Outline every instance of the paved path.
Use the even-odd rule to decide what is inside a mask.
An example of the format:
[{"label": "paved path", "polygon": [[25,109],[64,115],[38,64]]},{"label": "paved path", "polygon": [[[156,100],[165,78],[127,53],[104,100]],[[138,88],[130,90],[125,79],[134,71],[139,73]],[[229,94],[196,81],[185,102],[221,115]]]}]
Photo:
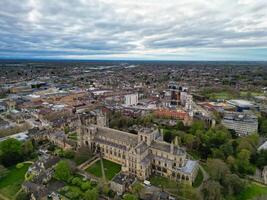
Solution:
[{"label": "paved path", "polygon": [[15,194],[14,199],[16,199],[18,195],[22,190],[22,188],[20,188],[20,190]]},{"label": "paved path", "polygon": [[94,156],[80,165],[76,168],[84,170],[87,168],[92,164],[93,164],[93,162],[97,160],[99,157],[100,156],[96,155]]},{"label": "paved path", "polygon": [[10,199],[5,196],[3,196],[0,192],[0,199],[3,200],[12,200]]},{"label": "paved path", "polygon": [[106,178],[105,173],[103,162],[102,156],[100,156],[101,169],[103,181],[106,182]]}]

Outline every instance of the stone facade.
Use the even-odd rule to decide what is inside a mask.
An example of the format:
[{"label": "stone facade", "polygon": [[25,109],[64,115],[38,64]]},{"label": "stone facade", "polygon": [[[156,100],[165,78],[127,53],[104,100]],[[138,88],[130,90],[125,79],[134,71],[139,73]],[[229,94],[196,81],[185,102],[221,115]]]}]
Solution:
[{"label": "stone facade", "polygon": [[93,124],[91,120],[82,120],[78,131],[78,147],[87,146],[92,152],[100,152],[104,158],[120,164],[122,165],[122,172],[130,175],[134,175],[141,180],[145,180],[153,173],[179,181],[185,181],[191,184],[195,179],[198,169],[198,163],[195,161],[187,159],[186,153],[185,149],[173,144],[168,143],[163,141],[158,129],[154,128],[144,128],[140,130],[137,135]]}]

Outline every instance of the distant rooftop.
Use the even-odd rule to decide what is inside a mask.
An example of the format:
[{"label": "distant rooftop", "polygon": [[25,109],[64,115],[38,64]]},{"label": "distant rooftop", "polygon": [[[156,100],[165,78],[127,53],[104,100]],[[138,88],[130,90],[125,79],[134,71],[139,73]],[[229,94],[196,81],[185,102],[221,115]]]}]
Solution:
[{"label": "distant rooftop", "polygon": [[233,100],[229,100],[228,102],[229,104],[241,107],[254,107],[254,104],[251,102],[246,100],[242,100],[237,99]]}]

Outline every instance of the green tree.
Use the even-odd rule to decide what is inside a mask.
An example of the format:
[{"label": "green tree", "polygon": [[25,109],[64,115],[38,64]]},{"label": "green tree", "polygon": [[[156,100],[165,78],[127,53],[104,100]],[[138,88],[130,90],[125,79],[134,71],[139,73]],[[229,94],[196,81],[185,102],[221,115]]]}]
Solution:
[{"label": "green tree", "polygon": [[0,157],[1,163],[5,166],[10,166],[19,162],[23,160],[22,155],[22,143],[16,139],[10,138],[0,143]]},{"label": "green tree", "polygon": [[184,183],[180,183],[182,184],[179,184],[178,191],[179,196],[184,197],[182,198],[189,199],[200,200],[201,198],[201,197],[198,191],[190,185]]},{"label": "green tree", "polygon": [[141,184],[137,182],[136,183],[132,185],[132,189],[133,193],[134,193],[138,194],[138,198],[140,198],[140,194],[141,192],[144,188],[145,187]]},{"label": "green tree", "polygon": [[226,158],[231,155],[233,155],[234,151],[234,150],[233,146],[231,142],[228,142],[224,144],[220,147],[220,150],[222,150],[224,154],[224,155]]},{"label": "green tree", "polygon": [[68,181],[68,180],[71,176],[72,173],[71,170],[70,166],[68,162],[64,160],[62,160],[58,162],[55,168],[55,175],[54,173],[55,178],[59,180]]},{"label": "green tree", "polygon": [[82,182],[82,180],[78,177],[74,177],[71,182],[72,184],[77,186],[81,186]]},{"label": "green tree", "polygon": [[98,198],[98,194],[99,196],[97,188],[92,188],[94,189],[88,190],[86,191],[84,195],[84,199],[87,200],[97,200]]},{"label": "green tree", "polygon": [[81,184],[81,189],[84,191],[88,190],[92,188],[91,183],[88,181],[84,182]]},{"label": "green tree", "polygon": [[34,148],[31,140],[27,140],[29,141],[25,141],[22,146],[23,155],[26,157],[27,157],[31,156],[32,152],[33,154]]},{"label": "green tree", "polygon": [[250,142],[244,138],[242,138],[239,143],[237,149],[238,153],[239,152],[243,149],[245,149],[249,151],[249,152],[253,152],[253,148],[254,149]]},{"label": "green tree", "polygon": [[203,193],[204,200],[221,200],[222,198],[221,190],[221,186],[219,182],[213,180],[210,180],[206,181],[203,185],[202,191]]},{"label": "green tree", "polygon": [[65,150],[67,151],[63,151],[65,152],[63,153],[65,158],[71,159],[74,158],[75,154],[76,153],[72,150]]},{"label": "green tree", "polygon": [[184,137],[183,135],[182,140],[186,147],[190,150],[192,149],[196,138],[197,137],[191,134],[184,134]]},{"label": "green tree", "polygon": [[165,141],[171,143],[171,142],[173,139],[173,135],[171,131],[167,130],[165,131],[164,132],[164,138],[163,136],[164,140]]},{"label": "green tree", "polygon": [[182,121],[178,120],[175,127],[177,130],[181,130],[184,131],[185,129],[185,127]]},{"label": "green tree", "polygon": [[225,164],[222,160],[218,159],[208,159],[207,161],[207,165],[208,171],[212,179],[219,181],[221,181],[225,175],[230,173],[230,171],[226,163]]},{"label": "green tree", "polygon": [[213,158],[224,159],[224,154],[222,150],[221,149],[213,148],[211,149],[212,153],[212,156]]},{"label": "green tree", "polygon": [[251,161],[252,159],[252,161],[257,167],[261,169],[265,166],[267,165],[267,150],[262,150],[253,155]]},{"label": "green tree", "polygon": [[123,196],[123,200],[138,200],[138,199],[135,195],[131,194],[126,194]]},{"label": "green tree", "polygon": [[267,118],[261,118],[259,121],[259,133],[264,136],[267,136]]},{"label": "green tree", "polygon": [[225,192],[226,194],[231,196],[232,195],[236,195],[243,191],[245,189],[246,185],[245,181],[244,181],[241,179],[235,174],[226,174],[224,178],[223,179],[222,183],[224,187]]},{"label": "green tree", "polygon": [[189,132],[194,135],[194,133],[195,135],[197,131],[204,131],[205,129],[205,123],[203,121],[197,120],[199,121],[194,121],[191,126]]},{"label": "green tree", "polygon": [[244,174],[248,173],[249,174],[253,174],[255,170],[255,168],[250,164],[250,160],[251,152],[246,149],[242,149],[237,155],[237,159],[238,169],[239,173]]},{"label": "green tree", "polygon": [[236,163],[236,159],[232,156],[228,156],[226,160],[226,162],[230,168],[232,172],[233,171],[236,171],[237,168]]},{"label": "green tree", "polygon": [[241,161],[243,162],[241,163],[249,163],[250,155],[251,155],[250,151],[246,149],[242,149],[237,155],[237,158]]}]

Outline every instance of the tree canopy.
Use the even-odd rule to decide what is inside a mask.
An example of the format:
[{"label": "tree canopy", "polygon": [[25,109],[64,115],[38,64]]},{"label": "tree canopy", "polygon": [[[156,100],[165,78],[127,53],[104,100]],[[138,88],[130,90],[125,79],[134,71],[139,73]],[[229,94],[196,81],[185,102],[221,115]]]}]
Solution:
[{"label": "tree canopy", "polygon": [[0,143],[0,157],[1,163],[5,166],[10,166],[19,162],[23,160],[22,153],[22,142],[19,141],[15,139],[11,138],[8,139]]},{"label": "tree canopy", "polygon": [[72,172],[71,171],[70,165],[69,165],[68,161],[64,160],[62,160],[58,162],[55,168],[55,175],[54,173],[55,178],[59,180],[68,181],[68,180],[71,176]]}]

